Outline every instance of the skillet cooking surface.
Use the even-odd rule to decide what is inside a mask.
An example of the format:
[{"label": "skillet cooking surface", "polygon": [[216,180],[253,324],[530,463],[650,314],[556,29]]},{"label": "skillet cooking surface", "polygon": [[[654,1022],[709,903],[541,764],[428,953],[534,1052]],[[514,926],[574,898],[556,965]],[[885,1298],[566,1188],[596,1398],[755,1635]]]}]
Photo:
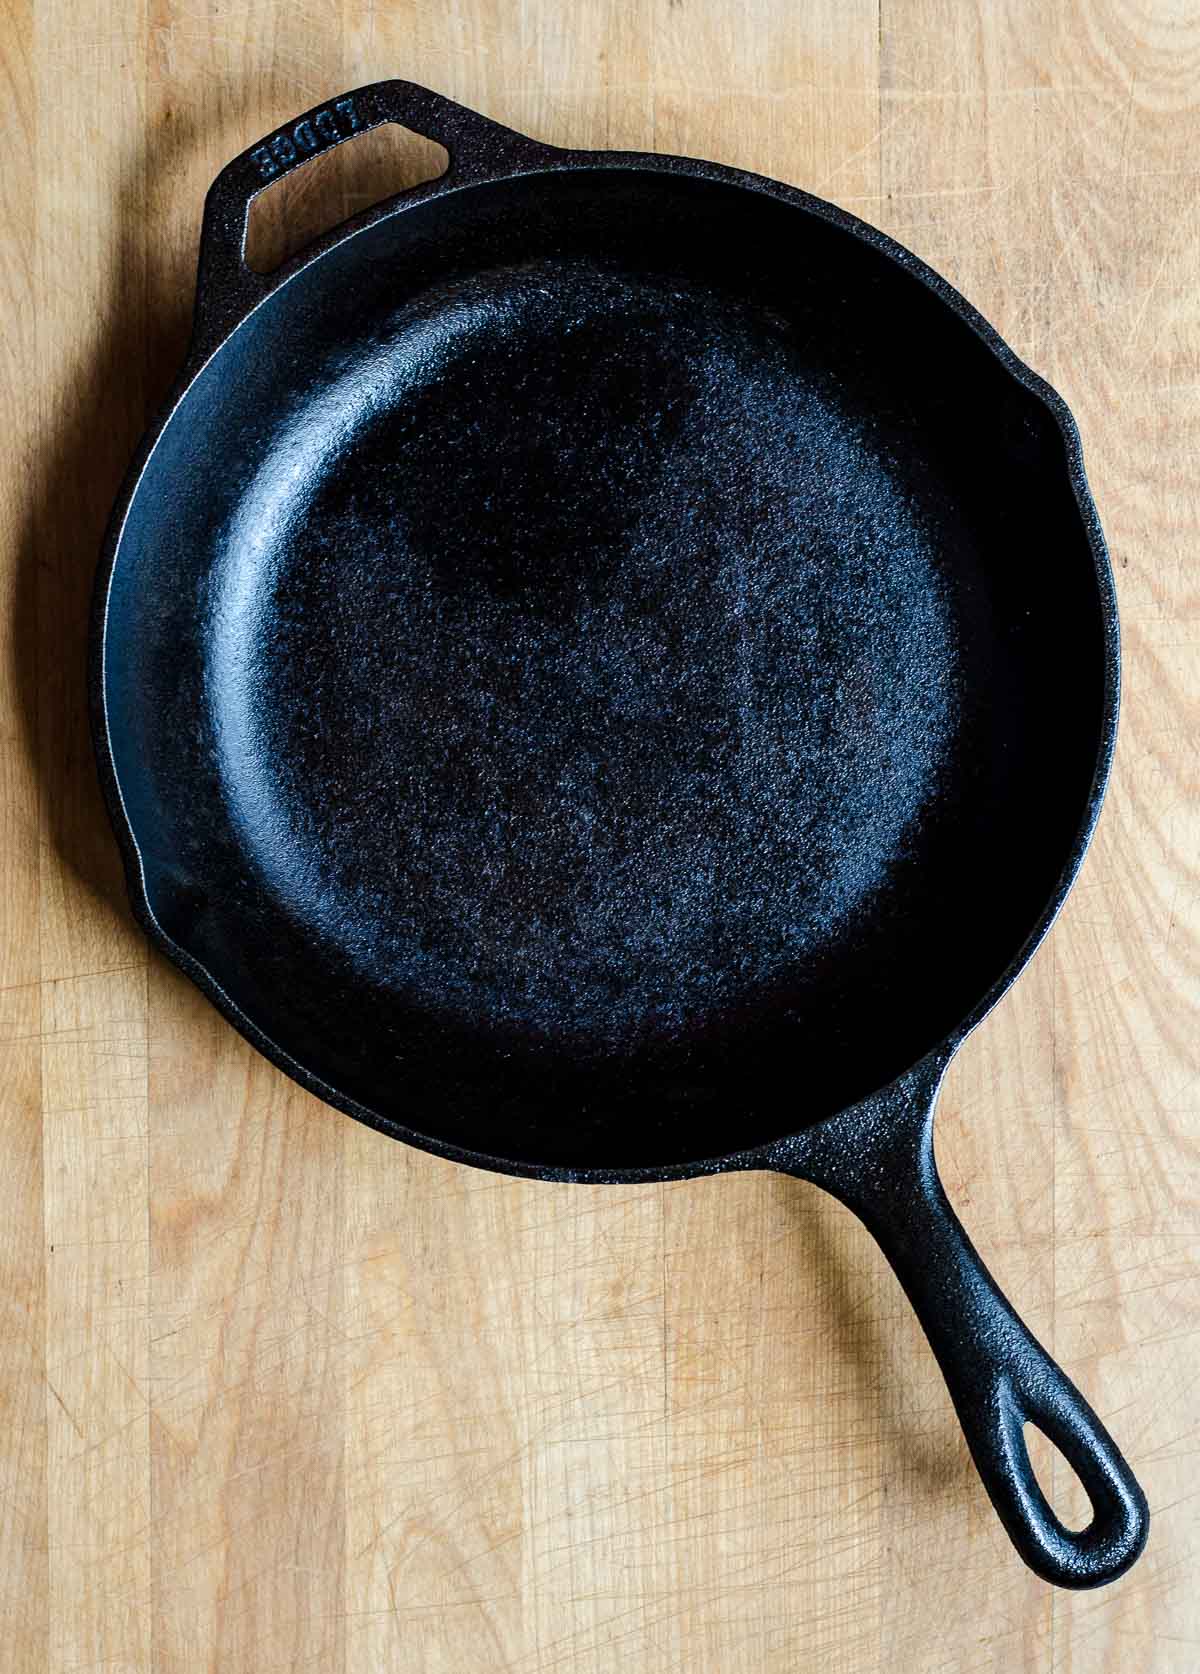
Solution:
[{"label": "skillet cooking surface", "polygon": [[157,919],[276,1045],[382,1116],[470,1149],[561,1166],[649,1166],[761,1142],[883,1085],[954,1028],[1019,948],[1052,892],[1082,816],[1097,751],[1104,674],[1091,559],[1051,415],[925,287],[846,231],[752,193],[686,177],[596,171],[467,189],[372,226],[299,274],[234,333],[190,390],[191,426],[167,425],[133,507],[113,582],[110,624],[123,649],[105,668],[114,754]]}]

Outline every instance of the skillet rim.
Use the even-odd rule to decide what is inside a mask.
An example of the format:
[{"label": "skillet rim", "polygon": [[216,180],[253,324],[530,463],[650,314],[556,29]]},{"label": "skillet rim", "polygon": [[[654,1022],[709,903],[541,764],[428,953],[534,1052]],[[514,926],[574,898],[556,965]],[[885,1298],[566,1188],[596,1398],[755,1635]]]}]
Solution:
[{"label": "skillet rim", "polygon": [[[1018,357],[1001,335],[951,284],[903,245],[847,211],[797,187],[714,162],[667,154],[559,148],[486,123],[505,142],[490,166],[456,169],[393,196],[331,229],[261,280],[260,295],[249,307],[228,309],[214,330],[205,330],[198,284],[196,322],[183,366],[134,454],[111,512],[93,590],[89,640],[88,693],[93,744],[103,796],[119,847],[133,916],[153,945],[190,979],[234,1028],[269,1061],[321,1101],[386,1135],[439,1157],[511,1176],[592,1184],[677,1180],[735,1170],[778,1168],[799,1134],[817,1131],[845,1114],[844,1109],[787,1129],[757,1147],[652,1165],[571,1167],[512,1158],[464,1147],[407,1126],[352,1098],[307,1069],[244,1013],[213,972],[163,930],[149,901],[138,842],[126,810],[112,750],[105,685],[111,585],[128,516],[160,438],[184,405],[195,381],[233,335],[277,292],[332,251],[385,220],[450,194],[542,175],[603,170],[685,177],[757,193],[823,221],[878,252],[921,283],[985,344],[1008,374],[1049,412],[1063,447],[1063,460],[1092,563],[1103,667],[1096,753],[1089,788],[1051,894],[1012,958],[943,1040],[908,1065],[890,1086],[925,1078],[934,1091],[955,1051],[1015,982],[1054,922],[1078,874],[1093,834],[1109,779],[1115,746],[1120,696],[1120,635],[1114,576],[1086,473],[1078,427],[1062,395]],[[883,1086],[858,1102],[875,1105],[889,1090]]]}]

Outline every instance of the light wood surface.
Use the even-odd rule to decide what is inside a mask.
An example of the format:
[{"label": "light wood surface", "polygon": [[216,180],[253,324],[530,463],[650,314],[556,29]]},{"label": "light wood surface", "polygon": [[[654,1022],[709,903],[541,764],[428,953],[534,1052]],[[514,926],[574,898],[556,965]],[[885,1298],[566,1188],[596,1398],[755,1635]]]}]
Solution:
[{"label": "light wood surface", "polygon": [[[533,1674],[1193,1674],[1200,1666],[1200,559],[1200,8],[1167,0],[587,0],[344,0],[4,0],[2,38],[3,657],[0,663],[0,1667],[22,1674],[261,1673]],[[761,170],[829,196],[899,237],[950,277],[1073,405],[1112,550],[1124,615],[1126,685],[1115,781],[1083,880],[1029,972],[953,1065],[939,1114],[939,1153],[950,1191],[998,1277],[1114,1429],[1156,1513],[1148,1553],[1125,1581],[1091,1596],[1052,1593],[1014,1559],[977,1484],[920,1331],[863,1231],[814,1189],[764,1176],[613,1190],[512,1182],[408,1152],[315,1103],[254,1055],[132,929],[91,768],[82,676],[88,593],[105,516],[128,454],[178,360],[186,332],[202,191],[223,160],[291,115],[348,87],[391,74],[425,82],[552,142],[690,152]],[[310,168],[267,203],[255,236],[266,253],[420,172],[429,148],[372,137]],[[1072,1489],[1047,1452],[1039,1456],[1060,1505]]]}]

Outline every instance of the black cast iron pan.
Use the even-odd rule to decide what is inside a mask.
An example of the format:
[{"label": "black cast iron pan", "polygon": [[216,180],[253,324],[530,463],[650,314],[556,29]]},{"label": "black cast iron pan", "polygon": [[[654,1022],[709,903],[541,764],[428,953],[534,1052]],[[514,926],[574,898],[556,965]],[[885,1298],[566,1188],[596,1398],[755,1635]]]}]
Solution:
[{"label": "black cast iron pan", "polygon": [[[792,188],[702,161],[545,147],[408,83],[364,87],[284,127],[223,170],[205,207],[194,339],[186,366],[117,503],[97,593],[93,711],[99,760],[139,920],[244,1034],[309,1090],[385,1132],[455,1160],[553,1180],[630,1181],[769,1167],[820,1183],[860,1214],[896,1269],[937,1355],[985,1486],[1022,1558],[1049,1581],[1087,1587],[1122,1574],[1145,1543],[1146,1501],[1101,1422],[1000,1296],[948,1204],[932,1159],[932,1102],[949,1057],[1030,957],[1075,876],[1098,811],[1115,735],[1119,651],[1112,582],[1072,423],[1061,401],[940,278],[877,231]],[[268,278],[243,264],[246,208],[261,187],[319,150],[388,120],[438,140],[451,155],[447,174],[347,222]],[[1086,1484],[1095,1516],[1082,1532],[1063,1526],[1036,1485],[1023,1423],[1044,1429]]]}]

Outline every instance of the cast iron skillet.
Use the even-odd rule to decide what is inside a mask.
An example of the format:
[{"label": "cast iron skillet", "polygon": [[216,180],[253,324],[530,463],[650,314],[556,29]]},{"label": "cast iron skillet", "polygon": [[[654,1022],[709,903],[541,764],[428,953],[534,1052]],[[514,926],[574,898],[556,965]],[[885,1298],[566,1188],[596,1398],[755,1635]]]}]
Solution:
[{"label": "cast iron skillet", "polygon": [[[1021,1557],[1047,1580],[1082,1588],[1118,1577],[1144,1546],[1146,1500],[1097,1416],[1008,1307],[946,1201],[932,1158],[932,1104],[949,1057],[1025,965],[1073,881],[1096,818],[1115,737],[1119,646],[1112,582],[1073,424],[1062,402],[947,284],[883,235],[796,189],[702,161],[545,147],[406,82],[363,87],[281,129],[222,171],[205,206],[194,339],[184,371],[118,499],[99,582],[94,633],[94,727],[100,766],[140,923],[248,1038],[308,1089],[367,1124],[446,1157],[547,1180],[640,1181],[764,1167],[820,1183],[860,1215],[896,1269],[939,1360],[982,1479]],[[266,278],[243,264],[246,208],[263,185],[326,146],[390,120],[438,140],[451,155],[447,174],[353,219]],[[1038,1489],[1022,1435],[1026,1421],[1045,1430],[1086,1484],[1095,1516],[1082,1532],[1065,1528]]]}]

